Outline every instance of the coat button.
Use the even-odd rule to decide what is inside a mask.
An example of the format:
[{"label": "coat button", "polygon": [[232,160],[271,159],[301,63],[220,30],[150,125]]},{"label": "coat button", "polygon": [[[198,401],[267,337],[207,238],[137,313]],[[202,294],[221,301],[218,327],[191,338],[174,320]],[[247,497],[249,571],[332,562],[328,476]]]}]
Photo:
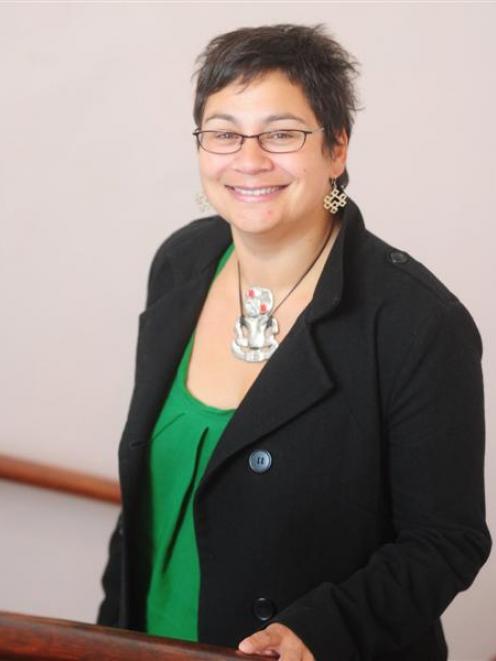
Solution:
[{"label": "coat button", "polygon": [[253,607],[253,611],[258,620],[264,621],[269,620],[275,614],[276,610],[274,603],[270,599],[263,597],[258,597],[254,602]]},{"label": "coat button", "polygon": [[389,258],[392,263],[395,264],[400,264],[404,263],[408,261],[408,256],[405,252],[401,251],[391,251],[389,254]]},{"label": "coat button", "polygon": [[270,468],[272,461],[271,455],[268,451],[264,450],[256,450],[250,454],[249,461],[249,465],[252,470],[257,473],[261,473],[266,472]]}]

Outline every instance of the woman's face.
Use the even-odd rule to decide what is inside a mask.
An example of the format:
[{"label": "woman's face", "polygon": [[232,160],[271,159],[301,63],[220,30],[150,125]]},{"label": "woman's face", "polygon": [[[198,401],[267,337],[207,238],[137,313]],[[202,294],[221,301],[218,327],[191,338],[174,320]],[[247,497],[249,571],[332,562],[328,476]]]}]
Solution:
[{"label": "woman's face", "polygon": [[[337,177],[344,171],[346,159],[346,139],[343,134],[343,145],[335,148],[332,156],[323,148],[324,140],[323,130],[307,136],[305,144],[300,151],[289,153],[270,153],[263,150],[256,139],[245,140],[240,150],[233,154],[214,154],[198,149],[200,173],[205,194],[216,211],[242,233],[265,233],[278,227],[291,231],[315,223],[320,225],[330,214],[323,207],[323,198],[330,191],[329,179]],[[291,83],[283,72],[273,71],[243,87],[236,81],[207,98],[201,129],[231,131],[251,135],[270,130],[291,129],[313,130],[319,128],[319,124],[301,88]],[[277,187],[276,191],[261,195],[243,193],[243,189],[259,189]]]}]

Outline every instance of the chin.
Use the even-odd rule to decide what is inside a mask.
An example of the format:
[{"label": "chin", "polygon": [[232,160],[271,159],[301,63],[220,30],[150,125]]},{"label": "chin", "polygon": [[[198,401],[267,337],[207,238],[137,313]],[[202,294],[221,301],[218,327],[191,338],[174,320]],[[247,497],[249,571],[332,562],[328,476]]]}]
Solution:
[{"label": "chin", "polygon": [[272,211],[261,213],[253,213],[245,214],[229,210],[224,217],[236,231],[248,234],[265,234],[272,231],[281,226],[282,221],[279,215]]}]

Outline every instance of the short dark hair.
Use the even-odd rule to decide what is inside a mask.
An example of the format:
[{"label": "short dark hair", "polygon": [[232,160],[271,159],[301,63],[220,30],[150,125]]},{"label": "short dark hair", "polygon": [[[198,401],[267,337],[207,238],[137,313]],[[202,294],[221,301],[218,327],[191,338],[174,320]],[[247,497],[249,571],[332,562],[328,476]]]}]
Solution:
[{"label": "short dark hair", "polygon": [[[308,26],[292,24],[279,24],[248,28],[241,28],[218,36],[212,39],[196,60],[198,66],[193,75],[197,80],[193,114],[196,125],[200,127],[208,97],[238,79],[243,85],[271,70],[281,70],[291,82],[301,87],[316,117],[324,128],[325,144],[330,152],[339,141],[339,134],[344,130],[350,137],[354,120],[354,114],[358,108],[354,80],[358,73],[359,64],[355,58],[327,33],[323,24]],[[343,187],[350,181],[346,169],[336,182]]]}]

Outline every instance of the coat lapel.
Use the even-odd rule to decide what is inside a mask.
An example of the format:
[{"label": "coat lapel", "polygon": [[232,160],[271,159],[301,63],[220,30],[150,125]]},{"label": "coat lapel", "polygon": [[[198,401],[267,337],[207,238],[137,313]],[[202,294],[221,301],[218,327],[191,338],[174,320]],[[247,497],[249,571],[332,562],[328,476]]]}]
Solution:
[{"label": "coat lapel", "polygon": [[255,443],[259,439],[302,413],[329,393],[334,387],[333,381],[319,358],[309,327],[301,314],[290,331],[260,373],[228,424],[218,442],[197,489],[199,499],[210,480],[214,478],[215,474],[232,455]]},{"label": "coat lapel", "polygon": [[198,276],[174,288],[162,297],[140,315],[138,342],[136,361],[136,380],[128,419],[123,436],[131,447],[148,443],[155,423],[174,377],[185,347],[195,326],[207,294],[210,283],[215,271],[215,263]]}]

